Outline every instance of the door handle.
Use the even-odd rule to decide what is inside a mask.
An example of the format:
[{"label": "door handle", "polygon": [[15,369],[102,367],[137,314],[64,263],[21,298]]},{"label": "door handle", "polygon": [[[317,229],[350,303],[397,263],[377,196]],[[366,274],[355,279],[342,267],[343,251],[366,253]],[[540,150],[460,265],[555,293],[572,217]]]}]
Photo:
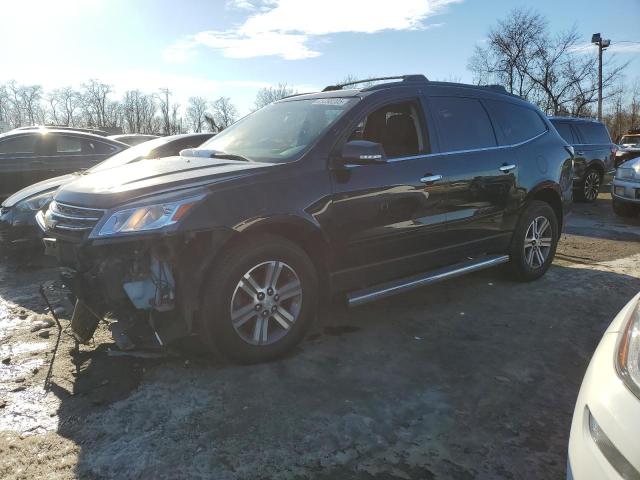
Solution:
[{"label": "door handle", "polygon": [[575,152],[575,154],[579,156],[584,156],[585,153],[581,151]]},{"label": "door handle", "polygon": [[499,170],[504,173],[507,173],[515,169],[517,165],[513,164],[505,164],[500,167]]},{"label": "door handle", "polygon": [[430,175],[420,178],[420,182],[426,184],[428,184],[436,182],[440,180],[442,180],[443,176],[441,175]]}]

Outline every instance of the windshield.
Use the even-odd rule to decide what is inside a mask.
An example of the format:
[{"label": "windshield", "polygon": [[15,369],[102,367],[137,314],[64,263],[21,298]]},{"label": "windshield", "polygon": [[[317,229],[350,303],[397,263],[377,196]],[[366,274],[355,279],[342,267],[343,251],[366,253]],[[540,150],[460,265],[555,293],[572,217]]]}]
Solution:
[{"label": "windshield", "polygon": [[116,167],[137,161],[147,157],[155,149],[166,144],[175,139],[171,137],[162,137],[157,139],[147,141],[138,145],[129,148],[113,156],[89,169],[88,172],[94,172]]},{"label": "windshield", "polygon": [[297,159],[307,147],[311,144],[349,108],[358,100],[354,98],[328,98],[295,100],[271,104],[244,118],[198,148],[214,150],[247,158],[252,161],[271,162],[289,162]]},{"label": "windshield", "polygon": [[631,136],[627,135],[628,136],[623,136],[620,142],[622,144],[632,144],[630,145],[640,146],[640,135],[635,135]]}]

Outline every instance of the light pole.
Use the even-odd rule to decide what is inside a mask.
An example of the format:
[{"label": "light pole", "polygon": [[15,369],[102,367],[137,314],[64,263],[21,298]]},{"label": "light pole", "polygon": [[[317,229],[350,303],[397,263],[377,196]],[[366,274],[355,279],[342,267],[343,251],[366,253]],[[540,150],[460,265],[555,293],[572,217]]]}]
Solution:
[{"label": "light pole", "polygon": [[602,53],[610,44],[610,39],[602,39],[600,32],[592,35],[591,43],[598,45],[598,56],[599,60],[598,73],[598,120],[601,121],[602,119]]}]

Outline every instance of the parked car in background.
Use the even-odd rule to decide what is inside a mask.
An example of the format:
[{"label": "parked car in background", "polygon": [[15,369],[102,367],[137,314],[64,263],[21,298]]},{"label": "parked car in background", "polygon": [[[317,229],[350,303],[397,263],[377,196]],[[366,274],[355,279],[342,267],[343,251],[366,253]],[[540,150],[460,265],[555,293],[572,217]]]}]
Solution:
[{"label": "parked car in background", "polygon": [[614,212],[618,215],[625,217],[637,216],[640,212],[640,157],[628,161],[622,164],[616,169],[616,173],[612,183],[612,203]]},{"label": "parked car in background", "polygon": [[640,393],[640,293],[622,309],[607,329],[594,354],[584,377],[573,415],[568,452],[568,480],[617,480],[640,479]]},{"label": "parked car in background", "polygon": [[320,300],[339,294],[352,307],[448,278],[509,262],[516,277],[527,282],[541,277],[550,267],[572,194],[572,151],[538,108],[501,88],[428,81],[423,75],[409,75],[392,82],[354,90],[332,85],[319,93],[289,97],[262,108],[229,127],[198,148],[183,152],[181,157],[139,162],[81,177],[59,188],[48,209],[37,213],[47,251],[57,256],[65,272],[65,281],[78,299],[71,326],[79,341],[89,341],[101,314],[119,312],[112,331],[122,349],[141,344],[164,345],[184,336],[197,335],[213,349],[243,364],[269,360],[291,351],[314,320]]},{"label": "parked car in background", "polygon": [[616,167],[629,160],[640,157],[640,130],[632,130],[620,137],[619,142],[618,140],[619,149],[616,155]]},{"label": "parked car in background", "polygon": [[110,133],[103,130],[90,128],[85,128],[65,126],[49,125],[43,125],[39,126],[30,126],[18,127],[12,130],[13,131],[38,130],[48,129],[77,131],[87,133],[91,133],[96,135],[105,136],[105,137],[111,135]]},{"label": "parked car in background", "polygon": [[0,248],[40,246],[41,232],[37,227],[35,216],[36,212],[49,204],[56,190],[62,185],[79,177],[145,159],[153,159],[178,155],[181,150],[196,147],[212,137],[213,133],[196,133],[161,137],[122,151],[90,169],[48,179],[25,188],[17,192],[4,201],[0,209]]},{"label": "parked car in background", "polygon": [[140,134],[121,134],[119,135],[110,135],[109,138],[129,145],[131,146],[135,146],[147,141],[158,138],[160,137],[156,135]]},{"label": "parked car in background", "polygon": [[4,199],[13,193],[27,186],[40,181],[94,166],[109,157],[130,147],[126,144],[93,134],[65,129],[44,129],[11,131],[0,135],[0,199]]},{"label": "parked car in background", "polygon": [[583,118],[561,117],[551,117],[550,120],[563,138],[574,147],[574,198],[579,201],[590,202],[595,201],[600,191],[605,175],[612,173],[615,167],[615,162],[617,147],[612,141],[605,125],[600,122]]}]

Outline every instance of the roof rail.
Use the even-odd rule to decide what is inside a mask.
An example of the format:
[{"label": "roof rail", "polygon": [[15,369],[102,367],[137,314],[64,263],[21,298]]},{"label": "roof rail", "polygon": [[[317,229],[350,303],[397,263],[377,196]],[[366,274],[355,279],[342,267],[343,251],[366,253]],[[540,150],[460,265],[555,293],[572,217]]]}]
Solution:
[{"label": "roof rail", "polygon": [[481,87],[499,92],[500,93],[508,94],[509,93],[503,85],[493,84],[489,84],[487,85],[481,85]]},{"label": "roof rail", "polygon": [[377,81],[392,80],[400,80],[404,82],[428,82],[427,77],[421,74],[414,74],[412,75],[394,76],[371,78],[349,82],[341,84],[334,85],[330,85],[326,87],[322,90],[323,92],[334,91],[343,89],[343,87],[353,85]]}]

